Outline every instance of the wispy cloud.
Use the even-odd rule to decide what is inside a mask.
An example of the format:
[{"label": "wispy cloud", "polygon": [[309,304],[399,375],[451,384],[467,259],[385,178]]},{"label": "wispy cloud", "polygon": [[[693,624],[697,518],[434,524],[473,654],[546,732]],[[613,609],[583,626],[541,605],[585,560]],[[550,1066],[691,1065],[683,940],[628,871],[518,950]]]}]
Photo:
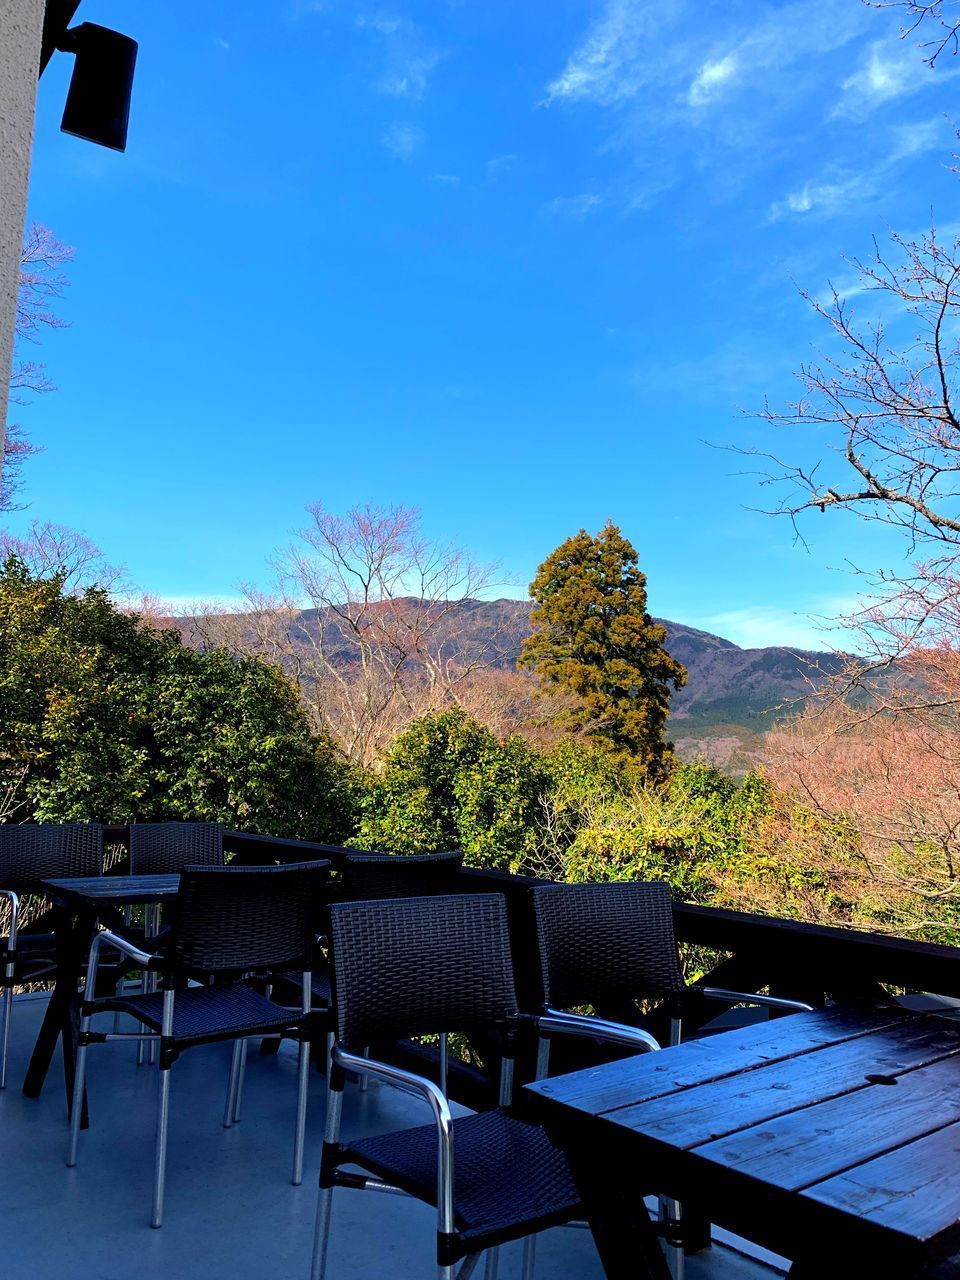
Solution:
[{"label": "wispy cloud", "polygon": [[488,179],[493,181],[503,173],[514,167],[519,157],[514,153],[507,153],[495,157],[485,162],[485,171]]},{"label": "wispy cloud", "polygon": [[870,46],[860,67],[842,83],[842,96],[833,111],[834,117],[845,116],[862,120],[883,103],[918,91],[931,83],[931,72],[911,44],[892,46],[888,42],[875,41]]},{"label": "wispy cloud", "polygon": [[809,650],[828,650],[834,647],[837,638],[830,638],[825,622],[793,610],[767,605],[755,605],[713,614],[698,621],[698,625],[745,648],[776,646]]},{"label": "wispy cloud", "polygon": [[603,201],[601,196],[593,192],[586,192],[571,196],[556,197],[546,203],[545,208],[551,214],[578,219],[582,218],[599,208]]},{"label": "wispy cloud", "polygon": [[728,54],[718,60],[705,62],[698,71],[687,93],[687,102],[691,107],[700,108],[707,106],[722,96],[725,88],[738,72],[739,64],[736,55]]},{"label": "wispy cloud", "polygon": [[440,185],[455,186],[461,184],[461,177],[458,175],[438,172],[431,175],[430,180]]},{"label": "wispy cloud", "polygon": [[422,148],[426,140],[426,135],[420,127],[410,122],[394,121],[389,124],[382,138],[383,145],[394,157],[405,162],[410,162],[418,151]]},{"label": "wispy cloud", "polygon": [[357,27],[373,32],[385,41],[387,65],[376,85],[379,91],[390,96],[420,101],[427,92],[430,75],[446,55],[428,41],[419,27],[409,19],[381,14],[360,14],[357,19]]},{"label": "wispy cloud", "polygon": [[808,182],[791,192],[784,198],[771,204],[770,217],[774,222],[793,215],[819,214],[825,216],[832,216],[843,212],[872,193],[875,188],[871,178],[864,174],[852,173],[832,181]]},{"label": "wispy cloud", "polygon": [[222,37],[216,37],[215,42],[216,46],[225,51],[229,50],[232,47],[229,41]]},{"label": "wispy cloud", "polygon": [[651,58],[653,38],[663,29],[679,19],[685,0],[666,6],[656,0],[608,0],[604,13],[569,59],[562,73],[547,86],[545,102],[588,100],[609,105],[629,99],[654,78],[655,59]]}]

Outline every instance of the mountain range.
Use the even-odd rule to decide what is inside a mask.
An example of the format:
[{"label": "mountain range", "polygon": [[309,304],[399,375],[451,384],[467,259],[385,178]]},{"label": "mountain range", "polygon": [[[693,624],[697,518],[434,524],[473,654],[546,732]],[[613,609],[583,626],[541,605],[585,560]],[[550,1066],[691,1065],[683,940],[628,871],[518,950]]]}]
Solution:
[{"label": "mountain range", "polygon": [[[702,755],[733,770],[747,767],[760,742],[761,735],[786,716],[800,709],[816,684],[839,670],[841,659],[834,653],[778,647],[743,648],[720,636],[667,619],[657,619],[666,628],[666,648],[688,668],[688,684],[672,697],[669,732],[681,758]],[[465,600],[456,603],[446,614],[438,635],[449,658],[483,652],[490,666],[514,670],[522,641],[529,632],[532,602],[502,599],[493,601]],[[338,641],[338,625],[331,611],[327,611],[325,648],[346,663],[355,659],[355,650],[345,635]],[[317,633],[319,613],[315,608],[294,613],[288,624],[291,636],[302,641]],[[189,643],[191,639],[190,618],[175,620]],[[416,600],[393,602],[414,612],[422,603]],[[243,615],[234,619],[243,626]]]}]

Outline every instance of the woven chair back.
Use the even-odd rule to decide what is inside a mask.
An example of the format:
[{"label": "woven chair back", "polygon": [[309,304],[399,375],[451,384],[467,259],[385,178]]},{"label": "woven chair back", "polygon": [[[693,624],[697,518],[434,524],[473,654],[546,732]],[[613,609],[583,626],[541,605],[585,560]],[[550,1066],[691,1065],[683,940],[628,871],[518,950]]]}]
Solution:
[{"label": "woven chair back", "polygon": [[643,998],[659,998],[685,990],[674,930],[670,887],[663,882],[605,882],[569,885],[543,885],[532,890],[545,1003],[563,1010],[588,1005],[601,1008]]},{"label": "woven chair back", "polygon": [[170,918],[173,925],[170,961],[175,974],[207,973],[310,968],[317,926],[324,905],[329,863],[320,861],[267,867],[227,867],[187,866],[182,869],[179,890]]},{"label": "woven chair back", "polygon": [[355,1047],[386,1039],[488,1028],[514,1020],[518,1013],[511,958],[505,898],[495,894],[460,894],[334,904],[331,908],[331,945],[338,1038]]},{"label": "woven chair back", "polygon": [[348,856],[341,868],[338,896],[341,901],[365,901],[375,899],[391,899],[455,893],[459,884],[464,856],[462,852],[447,852],[425,855],[388,855],[356,851]]},{"label": "woven chair back", "polygon": [[38,880],[65,877],[91,877],[101,875],[103,870],[103,828],[98,824],[78,824],[0,824],[0,887],[18,892],[26,892],[35,887]]},{"label": "woven chair back", "polygon": [[156,875],[177,873],[187,864],[196,865],[224,866],[223,827],[214,823],[164,822],[160,823],[138,823],[129,825],[129,861],[130,875]]}]

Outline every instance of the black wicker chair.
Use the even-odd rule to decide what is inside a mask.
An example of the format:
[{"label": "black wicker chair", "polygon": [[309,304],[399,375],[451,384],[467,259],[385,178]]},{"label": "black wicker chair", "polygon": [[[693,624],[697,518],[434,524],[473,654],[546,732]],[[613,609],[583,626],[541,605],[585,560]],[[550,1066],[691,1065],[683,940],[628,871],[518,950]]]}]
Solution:
[{"label": "black wicker chair", "polygon": [[0,897],[9,903],[10,923],[7,937],[0,936],[0,985],[4,993],[0,1012],[0,1089],[5,1088],[8,1040],[12,1016],[13,988],[20,983],[52,981],[56,972],[55,945],[53,935],[22,930],[23,896],[37,891],[39,880],[70,876],[88,877],[103,874],[103,830],[99,824],[0,824]]},{"label": "black wicker chair", "polygon": [[[154,955],[141,950],[125,938],[105,930],[93,940],[87,972],[87,992],[95,992],[100,951],[105,947],[115,948],[164,980],[162,992],[89,999],[83,1001],[68,1166],[76,1163],[88,1047],[97,1042],[137,1039],[140,1033],[104,1033],[91,1030],[91,1018],[102,1012],[121,1011],[151,1029],[160,1049],[160,1077],[152,1227],[162,1224],[170,1071],[178,1056],[190,1047],[222,1041],[235,1042],[225,1110],[225,1124],[234,1113],[244,1038],[278,1032],[300,1040],[297,1113],[292,1180],[297,1186],[302,1179],[303,1145],[309,1064],[310,1012],[310,970],[316,937],[315,929],[329,863],[314,862],[275,867],[220,867],[187,866],[182,869],[179,892],[171,912],[171,928]],[[300,1010],[285,1009],[243,982],[244,977],[293,968],[302,972]],[[189,979],[205,981],[216,974],[217,984],[188,986]]]},{"label": "black wicker chair", "polygon": [[163,822],[159,823],[138,823],[129,825],[129,872],[133,875],[154,875],[177,873],[186,865],[224,866],[223,826],[213,823]]},{"label": "black wicker chair", "polygon": [[[606,882],[598,883],[540,885],[531,890],[545,1003],[541,1012],[541,1036],[538,1075],[546,1074],[550,1019],[560,1011],[587,1005],[622,1020],[636,999],[665,1001],[670,1013],[670,1045],[680,1042],[684,1005],[693,997],[714,1000],[726,1005],[751,1004],[787,1011],[810,1010],[810,1005],[797,1001],[700,985],[688,987],[682,973],[673,922],[673,899],[668,885],[662,882]],[[569,1031],[570,1015],[563,1013],[565,1032]],[[596,1019],[585,1019],[588,1029],[596,1024]]]},{"label": "black wicker chair", "polygon": [[[424,855],[392,855],[366,851],[342,849],[339,861],[339,877],[332,889],[332,899],[340,902],[403,898],[447,894],[455,891],[459,883],[464,856],[462,852],[446,852]],[[312,1003],[317,1016],[314,1025],[317,1035],[326,1035],[326,1058],[333,1043],[332,995],[329,967],[318,959],[312,978]],[[288,980],[276,987],[275,994],[279,999],[290,999],[292,988],[299,997],[296,975],[288,975]],[[447,1045],[445,1036],[441,1043],[441,1069],[445,1077]],[[327,933],[327,919],[319,926],[323,933]],[[275,1047],[275,1043],[262,1046],[266,1053]],[[363,1077],[360,1089],[365,1091],[367,1080]]]},{"label": "black wicker chair", "polygon": [[[169,821],[157,823],[137,823],[128,825],[128,866],[130,875],[157,875],[178,873],[185,865],[224,866],[223,828],[221,824]],[[142,927],[131,926],[131,908],[124,909],[124,935],[129,941],[151,952],[161,931],[161,910],[159,905],[145,908]],[[155,975],[149,978],[145,973],[142,984],[143,994],[156,989]],[[140,1040],[137,1053],[137,1065],[144,1063],[144,1039]],[[149,1039],[148,1060],[151,1066],[154,1061],[154,1042]],[[119,1031],[119,1013],[115,1021],[114,1030]]]},{"label": "black wicker chair", "polygon": [[[569,1009],[590,1005],[600,1013],[625,1019],[637,999],[665,1001],[670,1015],[670,1046],[680,1044],[684,1003],[693,995],[731,1005],[747,1003],[788,1011],[809,1010],[810,1006],[801,1002],[704,986],[687,987],[682,972],[673,921],[673,903],[669,886],[661,882],[606,882],[565,885],[542,885],[531,889],[541,970],[544,1003],[535,1020],[538,1036],[535,1078],[542,1079],[548,1074],[551,1038],[557,1034],[577,1034],[593,1041],[598,1027],[605,1030],[612,1025],[605,1017],[571,1015]],[[684,1276],[684,1246],[681,1205],[675,1200],[661,1196],[660,1213],[674,1277]]]},{"label": "black wicker chair", "polygon": [[[510,1115],[515,1037],[521,1021],[516,1002],[505,899],[493,894],[461,894],[333,905],[330,912],[337,1037],[332,1055],[311,1280],[324,1280],[334,1187],[398,1189],[438,1209],[437,1258],[440,1280],[451,1280],[461,1259],[460,1280],[471,1273],[481,1252],[524,1237],[524,1276],[533,1276],[532,1233],[572,1220],[580,1205],[563,1156],[539,1127]],[[453,1031],[495,1033],[500,1047],[500,1107],[453,1120],[444,1092],[433,1082],[395,1066],[361,1056],[361,1047],[372,1042]],[[342,1144],[340,1136],[343,1087],[347,1070],[384,1081],[418,1095],[433,1111],[433,1124]],[[364,1176],[349,1172],[346,1166],[361,1166]],[[636,1043],[634,1029],[619,1029]]]}]

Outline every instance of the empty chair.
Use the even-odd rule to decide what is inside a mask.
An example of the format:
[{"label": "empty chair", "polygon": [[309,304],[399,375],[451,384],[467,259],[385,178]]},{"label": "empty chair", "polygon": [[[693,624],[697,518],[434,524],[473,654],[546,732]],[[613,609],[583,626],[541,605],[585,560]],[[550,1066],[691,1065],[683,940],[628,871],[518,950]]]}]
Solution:
[{"label": "empty chair", "polygon": [[129,870],[132,875],[158,875],[178,872],[186,865],[224,866],[223,827],[215,823],[163,822],[159,823],[138,823],[129,825]]},{"label": "empty chair", "polygon": [[[461,882],[460,877],[464,856],[462,852],[447,852],[425,855],[393,855],[342,849],[338,880],[333,888],[333,896],[340,901],[402,898],[452,893]],[[312,997],[314,1010],[320,1014],[314,1024],[318,1036],[326,1033],[328,1044],[332,1036],[331,999],[331,983],[329,967],[319,961],[312,975]],[[275,988],[275,997],[286,1000],[291,999],[291,985],[288,980]],[[326,919],[317,927],[326,933]],[[295,986],[297,975],[289,975]],[[360,1088],[367,1086],[364,1078]],[[447,1045],[444,1040],[444,1060]]]},{"label": "empty chair", "polygon": [[0,936],[0,986],[4,989],[0,1010],[0,1089],[5,1088],[8,1040],[12,1016],[13,987],[20,983],[53,980],[56,970],[56,956],[53,935],[22,932],[23,896],[37,890],[39,880],[54,878],[99,876],[103,869],[103,832],[100,824],[0,824],[0,897],[9,903],[10,921],[7,937]]},{"label": "empty chair", "polygon": [[[543,985],[545,1015],[586,1005],[619,1017],[637,999],[666,1001],[671,1015],[670,1044],[680,1042],[684,1001],[693,994],[729,1005],[748,1003],[788,1011],[809,1010],[809,1004],[782,998],[699,985],[688,987],[682,972],[673,921],[673,900],[667,883],[639,881],[541,885],[531,889]],[[545,1071],[550,1021],[542,1023],[540,1070]]]},{"label": "empty chair", "polygon": [[357,851],[348,854],[341,864],[337,895],[340,901],[350,901],[412,897],[427,894],[443,894],[455,892],[462,882],[461,876],[464,854],[458,851],[430,854],[394,855]]},{"label": "empty chair", "polygon": [[[510,1115],[515,1038],[522,1021],[516,1001],[505,900],[498,894],[462,894],[335,904],[330,911],[337,1042],[332,1051],[317,1220],[311,1278],[324,1278],[334,1187],[399,1190],[437,1208],[436,1258],[441,1280],[451,1280],[461,1259],[460,1280],[471,1273],[481,1252],[572,1219],[578,1213],[578,1198],[563,1156],[539,1127]],[[496,1036],[500,1046],[500,1106],[453,1120],[444,1092],[432,1081],[387,1063],[360,1056],[363,1046],[372,1042],[455,1031]],[[343,1080],[347,1070],[399,1086],[421,1098],[433,1116],[430,1124],[372,1138],[341,1142]],[[526,1240],[524,1276],[532,1275],[533,1254]],[[634,1044],[645,1034],[629,1027],[618,1030]],[[358,1165],[365,1175],[347,1171]]]},{"label": "empty chair", "polygon": [[[88,1047],[95,1042],[137,1039],[140,1033],[92,1032],[91,1019],[103,1011],[125,1011],[150,1030],[159,1047],[159,1094],[152,1225],[159,1228],[162,1221],[171,1068],[180,1054],[192,1047],[218,1041],[235,1042],[225,1115],[233,1115],[241,1065],[241,1048],[245,1037],[281,1033],[300,1041],[297,1112],[292,1181],[301,1182],[309,1062],[310,976],[316,926],[328,864],[316,862],[278,867],[184,867],[171,916],[171,928],[154,955],[141,950],[126,939],[106,930],[97,935],[90,950],[86,991],[94,995],[100,950],[114,947],[163,979],[162,992],[83,1000],[68,1165],[76,1163]],[[297,970],[301,975],[302,1002],[299,1011],[284,1008],[243,982],[245,975],[267,976],[277,970]],[[207,980],[213,974],[217,984],[188,986],[189,979]]]}]

